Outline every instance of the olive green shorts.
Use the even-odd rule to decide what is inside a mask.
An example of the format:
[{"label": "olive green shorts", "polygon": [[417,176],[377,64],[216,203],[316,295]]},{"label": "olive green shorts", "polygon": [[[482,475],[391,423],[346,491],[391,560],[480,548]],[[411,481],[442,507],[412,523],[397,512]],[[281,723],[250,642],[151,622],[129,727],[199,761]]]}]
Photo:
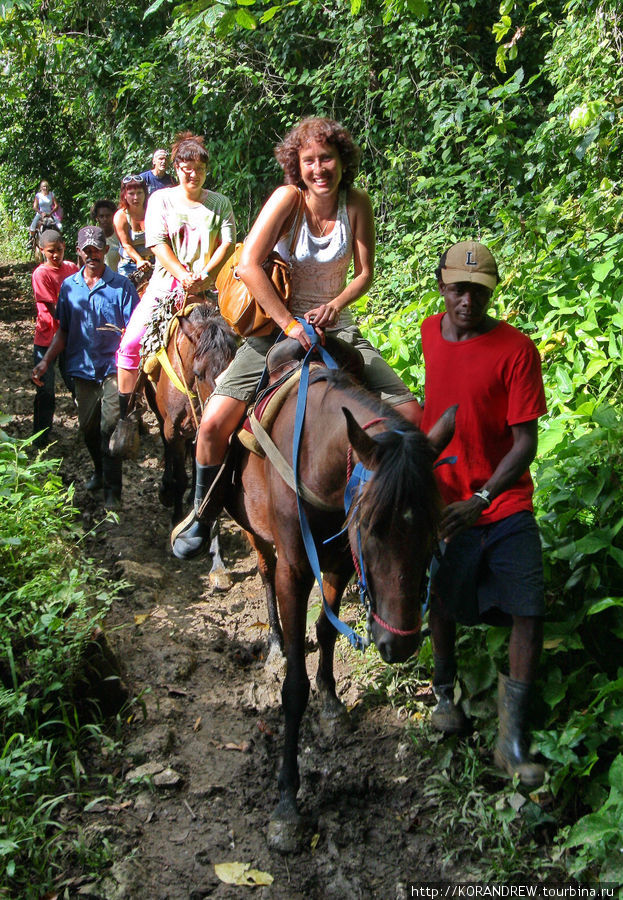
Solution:
[{"label": "olive green shorts", "polygon": [[[217,379],[214,395],[228,396],[248,404],[252,401],[265,366],[265,357],[278,335],[277,331],[265,337],[250,337],[243,342],[229,366]],[[380,354],[361,334],[355,325],[341,329],[331,331],[332,335],[353,346],[361,352],[364,362],[364,377],[366,387],[391,405],[397,405],[416,399]]]}]

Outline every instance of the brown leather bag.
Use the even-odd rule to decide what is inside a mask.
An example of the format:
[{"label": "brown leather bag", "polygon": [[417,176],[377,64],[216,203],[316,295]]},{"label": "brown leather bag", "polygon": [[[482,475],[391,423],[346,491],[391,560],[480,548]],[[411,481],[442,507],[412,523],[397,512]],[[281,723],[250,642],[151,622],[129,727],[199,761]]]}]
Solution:
[{"label": "brown leather bag", "polygon": [[[234,331],[243,337],[268,335],[274,328],[275,323],[264,311],[237,274],[237,268],[244,245],[238,242],[233,253],[218,274],[216,280],[216,289],[218,293],[218,304],[222,316]],[[283,260],[276,251],[272,251],[262,265],[281,301],[288,309],[292,294],[290,263]],[[291,256],[298,237],[304,211],[304,192],[298,188],[299,193],[297,212],[289,250]]]}]

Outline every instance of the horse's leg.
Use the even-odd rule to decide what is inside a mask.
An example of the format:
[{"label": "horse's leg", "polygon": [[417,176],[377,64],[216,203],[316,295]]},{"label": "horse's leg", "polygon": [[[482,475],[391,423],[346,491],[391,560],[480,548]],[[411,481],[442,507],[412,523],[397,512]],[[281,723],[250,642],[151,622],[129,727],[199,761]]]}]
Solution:
[{"label": "horse's leg", "polygon": [[281,661],[283,656],[283,635],[278,613],[275,589],[275,580],[276,558],[272,544],[249,532],[245,532],[249,541],[256,552],[258,569],[262,582],[266,598],[269,628],[267,666],[277,659]]},{"label": "horse's leg", "polygon": [[298,809],[296,797],[300,784],[298,761],[298,742],[300,725],[309,697],[309,683],[305,663],[305,638],[307,602],[313,579],[311,572],[296,573],[289,567],[285,552],[278,559],[276,574],[276,587],[284,638],[286,661],[286,675],[282,690],[282,704],[284,712],[285,728],[283,761],[278,780],[280,800],[271,817],[268,832],[268,843],[271,848],[286,853],[300,849],[303,821]]},{"label": "horse's leg", "polygon": [[219,519],[217,518],[212,525],[210,551],[212,562],[209,578],[210,584],[214,590],[224,591],[229,589],[233,583],[232,578],[225,565],[221,556],[220,543],[220,532]]},{"label": "horse's leg", "polygon": [[[316,627],[319,649],[319,660],[316,678],[316,685],[322,702],[321,715],[324,725],[332,728],[346,716],[346,710],[343,703],[338,698],[336,692],[336,684],[333,670],[334,654],[334,648],[338,632],[328,619],[323,608],[318,618]],[[323,579],[323,589],[326,601],[335,615],[339,615],[341,597],[350,577],[351,571],[326,573]]]},{"label": "horse's leg", "polygon": [[144,391],[147,402],[157,420],[163,446],[164,464],[164,469],[159,490],[159,500],[164,507],[171,508],[174,504],[174,486],[171,459],[166,434],[170,432],[171,425],[167,413],[161,413],[158,401],[159,383],[155,385],[148,378],[145,382]]},{"label": "horse's leg", "polygon": [[164,469],[159,490],[159,497],[161,504],[167,508],[173,508],[175,504],[175,500],[176,496],[172,450],[164,435],[164,431],[161,427],[161,434],[163,442],[164,454]]},{"label": "horse's leg", "polygon": [[165,444],[165,474],[168,466],[171,477],[171,481],[173,497],[173,503],[172,524],[177,524],[184,516],[185,511],[184,504],[184,496],[188,483],[188,476],[186,470],[186,439],[175,433]]}]

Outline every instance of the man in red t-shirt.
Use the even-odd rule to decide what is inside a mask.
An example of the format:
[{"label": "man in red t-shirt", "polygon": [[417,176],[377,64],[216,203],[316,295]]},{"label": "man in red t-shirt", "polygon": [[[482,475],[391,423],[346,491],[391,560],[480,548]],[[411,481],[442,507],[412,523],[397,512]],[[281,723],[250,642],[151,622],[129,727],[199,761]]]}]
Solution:
[{"label": "man in red t-shirt", "polygon": [[[59,324],[54,315],[61,284],[68,277],[78,271],[78,265],[64,260],[65,240],[58,231],[51,229],[43,232],[40,238],[40,247],[45,261],[32,272],[32,284],[37,310],[34,341],[34,366],[39,363],[51,343]],[[35,441],[36,447],[45,447],[49,442],[55,407],[55,371],[52,365],[44,375],[42,385],[37,386],[34,403],[33,434],[41,433]],[[71,379],[64,374],[64,359],[61,355],[59,359],[59,370],[69,390],[71,390]]]},{"label": "man in red t-shirt", "polygon": [[546,411],[539,355],[532,341],[515,328],[486,314],[499,277],[496,262],[487,247],[471,240],[452,246],[442,257],[436,273],[446,312],[426,318],[422,326],[422,344],[426,369],[425,402],[421,428],[426,433],[448,407],[458,403],[455,434],[443,455],[456,457],[456,463],[440,465],[436,471],[444,505],[440,529],[444,554],[434,579],[429,618],[434,650],[434,691],[438,702],[430,717],[433,726],[449,734],[463,731],[468,724],[461,706],[454,702],[456,623],[511,624],[509,648],[509,677],[500,674],[498,689],[499,733],[495,753],[496,764],[531,788],[543,783],[544,769],[528,756],[528,702],[542,647],[543,579],[540,542],[532,505],[533,484],[528,470],[537,450],[537,421]]}]

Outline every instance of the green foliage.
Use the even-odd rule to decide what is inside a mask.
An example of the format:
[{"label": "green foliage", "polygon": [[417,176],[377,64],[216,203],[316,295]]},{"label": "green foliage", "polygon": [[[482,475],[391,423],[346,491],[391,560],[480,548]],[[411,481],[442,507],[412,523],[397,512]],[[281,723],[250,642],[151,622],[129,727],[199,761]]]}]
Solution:
[{"label": "green foliage", "polygon": [[31,250],[27,243],[25,232],[18,229],[0,199],[0,265],[11,263],[26,261],[31,256]]},{"label": "green foliage", "polygon": [[0,819],[0,882],[18,897],[36,897],[47,884],[49,888],[67,850],[64,844],[64,826],[58,818],[59,808],[69,799],[77,803],[87,788],[80,756],[86,741],[98,740],[98,726],[79,722],[74,695],[79,681],[81,660],[86,646],[112,600],[113,591],[79,550],[81,536],[76,522],[71,490],[66,490],[57,474],[58,462],[40,456],[30,463],[25,450],[29,442],[14,441],[0,430]]},{"label": "green foliage", "polygon": [[598,812],[584,816],[569,831],[562,847],[566,850],[579,848],[569,867],[571,874],[576,875],[581,874],[593,865],[595,858],[599,859],[602,863],[599,875],[601,881],[619,884],[623,883],[623,865],[621,859],[621,822],[623,818],[623,754],[619,754],[610,767],[608,774],[608,796]]}]

